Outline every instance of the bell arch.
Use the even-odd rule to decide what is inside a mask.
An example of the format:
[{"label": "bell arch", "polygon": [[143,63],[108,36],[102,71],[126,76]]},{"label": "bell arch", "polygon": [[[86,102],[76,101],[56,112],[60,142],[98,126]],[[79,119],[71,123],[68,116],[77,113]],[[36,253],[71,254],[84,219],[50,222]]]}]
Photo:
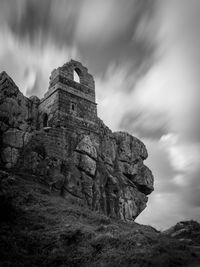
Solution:
[{"label": "bell arch", "polygon": [[73,73],[73,77],[75,82],[80,83],[81,82],[80,79],[81,72],[80,69],[76,68],[74,68]]}]

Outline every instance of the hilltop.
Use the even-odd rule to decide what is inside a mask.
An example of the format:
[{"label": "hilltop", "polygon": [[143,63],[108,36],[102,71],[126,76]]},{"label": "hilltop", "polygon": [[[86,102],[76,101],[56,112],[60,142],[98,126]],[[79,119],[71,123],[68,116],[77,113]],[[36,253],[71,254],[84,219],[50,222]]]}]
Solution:
[{"label": "hilltop", "polygon": [[[95,83],[93,77],[80,62],[72,60],[53,70],[50,76],[49,87],[41,100],[36,95],[28,98],[22,94],[10,76],[5,72],[0,73],[0,167],[10,170],[20,170],[40,177],[53,187],[59,189],[62,194],[71,194],[75,201],[80,202],[85,206],[109,216],[119,219],[133,221],[146,207],[148,196],[154,189],[154,179],[151,170],[143,163],[148,156],[147,150],[142,141],[126,132],[112,132],[97,115],[97,105],[95,97]],[[74,80],[75,73],[79,76],[79,81]]]},{"label": "hilltop", "polygon": [[[141,225],[134,222],[125,222],[119,219],[108,217],[92,210],[73,199],[70,194],[64,198],[60,196],[60,192],[55,190],[51,191],[48,185],[39,176],[26,173],[15,173],[1,170],[0,173],[0,212],[1,216],[0,225],[0,256],[1,266],[78,266],[88,267],[93,266],[108,266],[155,267],[199,266],[200,260],[200,255],[199,251],[200,241],[200,226],[198,223],[184,223],[163,233],[158,231],[151,226]],[[188,225],[196,225],[187,229],[191,231],[185,231],[188,236],[184,236],[184,230],[181,236],[178,234],[173,236],[173,233],[181,228],[185,227]]]}]

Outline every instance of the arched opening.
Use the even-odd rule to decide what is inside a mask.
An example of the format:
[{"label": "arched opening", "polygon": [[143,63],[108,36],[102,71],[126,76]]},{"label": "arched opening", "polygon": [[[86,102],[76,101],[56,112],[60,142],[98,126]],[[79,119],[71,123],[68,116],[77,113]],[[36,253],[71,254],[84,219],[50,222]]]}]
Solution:
[{"label": "arched opening", "polygon": [[44,112],[43,119],[43,127],[47,127],[48,121],[48,115],[45,113]]},{"label": "arched opening", "polygon": [[75,68],[73,72],[74,76],[74,81],[78,83],[80,83],[80,76],[79,76],[80,74],[80,70],[77,68]]}]

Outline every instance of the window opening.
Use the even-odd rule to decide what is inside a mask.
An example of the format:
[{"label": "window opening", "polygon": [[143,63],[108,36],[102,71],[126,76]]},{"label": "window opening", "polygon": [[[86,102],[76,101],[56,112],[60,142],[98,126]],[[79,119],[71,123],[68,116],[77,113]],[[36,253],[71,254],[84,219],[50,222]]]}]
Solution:
[{"label": "window opening", "polygon": [[72,113],[76,113],[77,111],[77,104],[72,102],[71,105],[71,111]]},{"label": "window opening", "polygon": [[43,127],[47,127],[48,119],[48,117],[46,113],[45,113],[43,117]]},{"label": "window opening", "polygon": [[78,72],[78,71],[76,68],[74,71],[74,81],[78,83],[80,83],[80,78]]}]

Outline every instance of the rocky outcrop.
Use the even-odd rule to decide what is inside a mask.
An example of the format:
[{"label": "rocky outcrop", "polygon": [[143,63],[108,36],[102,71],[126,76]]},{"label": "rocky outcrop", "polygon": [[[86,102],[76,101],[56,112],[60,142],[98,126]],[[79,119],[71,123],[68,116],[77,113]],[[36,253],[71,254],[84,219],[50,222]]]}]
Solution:
[{"label": "rocky outcrop", "polygon": [[179,222],[175,225],[164,231],[162,232],[166,235],[182,240],[191,241],[199,243],[200,241],[200,224],[196,221],[191,220],[189,221],[183,221]]},{"label": "rocky outcrop", "polygon": [[59,96],[55,95],[54,98],[48,97],[48,107],[50,111],[48,115],[44,112],[43,103],[36,97],[27,98],[22,94],[9,76],[4,72],[0,74],[0,131],[1,153],[0,163],[2,168],[12,168],[18,171],[27,171],[39,177],[49,185],[51,190],[56,190],[66,197],[72,197],[80,203],[87,205],[92,209],[103,213],[112,217],[119,218],[130,221],[135,219],[142,211],[145,207],[148,199],[147,195],[153,191],[153,176],[150,170],[143,163],[148,155],[144,144],[138,139],[127,133],[121,132],[117,132],[113,133],[98,117],[92,122],[77,116],[74,111],[68,114],[65,112],[57,110],[54,106]]},{"label": "rocky outcrop", "polygon": [[25,146],[28,141],[29,137],[29,133],[36,129],[36,122],[38,114],[37,106],[38,108],[39,99],[36,97],[32,100],[25,97],[23,95],[10,77],[5,72],[0,73],[0,120],[1,152],[1,161],[6,167],[10,168],[14,166],[17,162],[21,149]]}]

